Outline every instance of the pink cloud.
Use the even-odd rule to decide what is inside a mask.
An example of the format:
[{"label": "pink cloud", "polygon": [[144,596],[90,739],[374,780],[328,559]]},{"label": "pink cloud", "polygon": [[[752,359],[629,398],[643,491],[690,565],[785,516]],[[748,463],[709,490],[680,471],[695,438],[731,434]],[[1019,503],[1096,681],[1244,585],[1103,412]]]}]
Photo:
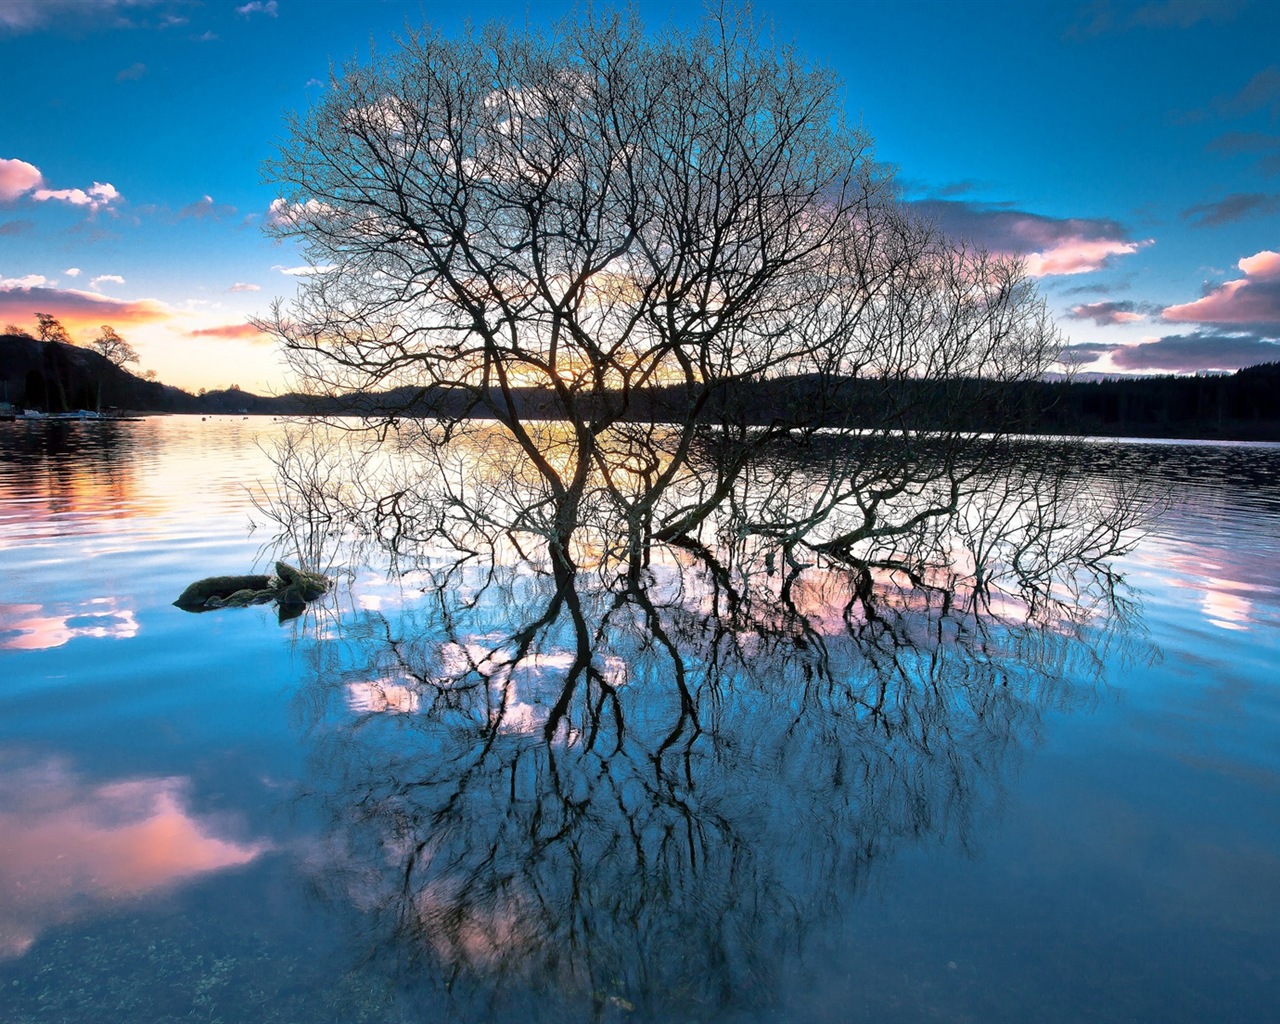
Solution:
[{"label": "pink cloud", "polygon": [[1252,256],[1243,258],[1237,264],[1245,277],[1220,284],[1203,297],[1192,302],[1169,306],[1163,310],[1162,317],[1167,321],[1226,324],[1250,324],[1280,327],[1280,253],[1265,250]]},{"label": "pink cloud", "polygon": [[18,159],[0,159],[0,202],[12,201],[41,185],[44,181],[41,172],[33,165]]},{"label": "pink cloud", "polygon": [[1132,302],[1101,301],[1076,306],[1071,311],[1072,318],[1093,320],[1096,325],[1101,326],[1136,322],[1144,319],[1144,315],[1136,311]]},{"label": "pink cloud", "polygon": [[937,199],[911,202],[915,210],[949,236],[969,241],[997,254],[1024,256],[1028,273],[1037,276],[1078,274],[1103,269],[1116,257],[1131,254],[1151,244],[1153,240],[1133,240],[1121,224],[1108,218],[1055,218],[996,205]]},{"label": "pink cloud", "polygon": [[36,311],[51,313],[70,329],[85,328],[95,329],[103,323],[148,323],[171,319],[174,314],[165,304],[153,299],[126,300],[113,298],[93,292],[51,287],[42,281],[36,282],[37,275],[30,275],[26,278],[0,282],[0,321],[22,323],[30,320]]},{"label": "pink cloud", "polygon": [[1238,267],[1248,276],[1261,279],[1280,276],[1280,253],[1269,251],[1263,251],[1251,257],[1245,257],[1238,261]]},{"label": "pink cloud", "polygon": [[10,756],[0,763],[0,927],[0,959],[21,955],[47,929],[118,906],[122,901],[169,889],[209,873],[249,864],[270,847],[265,841],[244,841],[218,835],[211,822],[199,818],[190,809],[189,780],[181,777],[148,777],[97,783],[81,778],[57,761],[23,765]]},{"label": "pink cloud", "polygon": [[1152,244],[1152,240],[1128,242],[1122,240],[1073,238],[1058,243],[1046,251],[1029,253],[1025,258],[1027,271],[1031,276],[1068,275],[1090,272],[1104,268],[1112,256],[1129,255],[1148,245]]},{"label": "pink cloud", "polygon": [[270,340],[270,336],[265,334],[252,324],[244,323],[237,323],[193,330],[188,332],[189,337],[257,340],[265,341]]}]

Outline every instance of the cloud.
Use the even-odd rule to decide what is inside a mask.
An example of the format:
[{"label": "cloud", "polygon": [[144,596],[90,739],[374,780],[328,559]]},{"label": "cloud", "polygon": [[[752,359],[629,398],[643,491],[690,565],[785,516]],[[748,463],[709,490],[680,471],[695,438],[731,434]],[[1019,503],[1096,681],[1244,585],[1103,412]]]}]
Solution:
[{"label": "cloud", "polygon": [[264,333],[252,324],[246,323],[236,323],[193,330],[186,333],[191,337],[203,338],[242,339],[261,341],[265,342],[272,340],[272,336]]},{"label": "cloud", "polygon": [[1280,333],[1280,253],[1265,250],[1237,262],[1245,277],[1219,284],[1198,300],[1166,307],[1161,314],[1166,321],[1230,325],[1247,325]]},{"label": "cloud", "polygon": [[1235,193],[1213,203],[1199,204],[1182,211],[1182,217],[1190,222],[1190,226],[1198,228],[1212,227],[1241,220],[1250,215],[1257,216],[1267,215],[1280,209],[1280,195],[1257,193]]},{"label": "cloud", "polygon": [[264,14],[274,18],[278,16],[278,9],[277,0],[249,0],[251,1],[235,8],[236,13],[247,17],[256,14]]},{"label": "cloud", "polygon": [[[174,22],[174,16],[163,9],[172,5],[168,0],[1,0],[0,5],[0,34],[22,34],[47,28],[76,30],[142,27],[166,27]],[[147,8],[162,8],[155,16],[151,16]]]},{"label": "cloud", "polygon": [[44,281],[27,285],[20,282],[33,279],[39,275],[30,275],[15,282],[0,282],[0,322],[21,322],[30,318],[35,311],[48,312],[70,326],[95,326],[105,323],[146,323],[168,320],[173,316],[172,309],[154,299],[123,300],[88,291],[55,288]]},{"label": "cloud", "polygon": [[270,203],[266,216],[266,221],[269,226],[280,228],[291,228],[308,218],[312,218],[332,212],[332,207],[313,199],[300,203],[291,204],[280,197]]},{"label": "cloud", "polygon": [[110,183],[95,182],[88,190],[78,188],[64,189],[53,189],[42,187],[45,183],[42,173],[34,165],[18,159],[0,159],[0,202],[10,202],[29,194],[31,198],[39,202],[56,201],[89,208],[91,213],[112,206],[123,198],[119,191]]},{"label": "cloud", "polygon": [[1280,67],[1272,65],[1254,75],[1246,85],[1234,96],[1219,102],[1218,107],[1220,113],[1226,117],[1241,118],[1261,110],[1266,112],[1273,123],[1280,120]]},{"label": "cloud", "polygon": [[1114,220],[1094,218],[1056,218],[1019,211],[992,204],[980,204],[937,199],[912,202],[912,207],[951,236],[964,239],[996,253],[1024,255],[1028,272],[1035,277],[1084,273],[1106,268],[1114,257],[1131,254],[1150,244],[1152,240],[1132,240],[1125,228]]},{"label": "cloud", "polygon": [[1230,21],[1246,6],[1244,0],[1153,0],[1134,9],[1119,8],[1109,0],[1096,0],[1082,11],[1082,20],[1071,26],[1066,33],[1068,38],[1087,38],[1109,33],[1145,28],[1160,29],[1189,29],[1203,21]]},{"label": "cloud", "polygon": [[42,174],[35,166],[19,159],[0,159],[0,202],[10,202],[43,184]]},{"label": "cloud", "polygon": [[329,272],[337,268],[333,265],[315,266],[308,266],[286,267],[282,265],[274,265],[272,269],[289,276],[310,276]]},{"label": "cloud", "polygon": [[1074,306],[1069,315],[1072,319],[1091,320],[1098,326],[1114,325],[1141,321],[1144,317],[1144,313],[1139,311],[1133,301],[1101,301]]},{"label": "cloud", "polygon": [[305,87],[318,87],[323,88],[326,83],[320,79],[312,77],[305,83]]},{"label": "cloud", "polygon": [[17,289],[29,289],[46,285],[48,280],[42,275],[32,274],[19,278],[0,279],[0,291],[5,291]]},{"label": "cloud", "polygon": [[234,293],[257,292],[261,290],[260,286],[252,283],[236,282],[227,291]]},{"label": "cloud", "polygon": [[1210,141],[1206,147],[1206,151],[1219,153],[1225,156],[1246,156],[1254,158],[1258,167],[1264,174],[1273,175],[1280,174],[1280,136],[1257,132],[1228,132]]},{"label": "cloud", "polygon": [[205,195],[199,199],[181,208],[177,214],[177,220],[192,219],[202,220],[206,219],[219,220],[235,215],[237,211],[235,207],[227,204],[217,204],[210,195]]},{"label": "cloud", "polygon": [[1188,29],[1203,21],[1231,21],[1245,6],[1244,0],[1159,0],[1144,4],[1132,13],[1128,22],[1134,27],[1148,27]]},{"label": "cloud", "polygon": [[1113,280],[1105,283],[1095,282],[1070,286],[1060,286],[1054,290],[1063,295],[1089,295],[1093,296],[1110,295],[1131,290],[1131,282],[1125,278],[1124,280]]},{"label": "cloud", "polygon": [[43,202],[52,200],[89,208],[90,212],[95,213],[104,208],[108,208],[123,198],[120,192],[110,183],[95,182],[87,191],[79,188],[54,190],[42,188],[33,192],[32,196],[35,200]]},{"label": "cloud", "polygon": [[0,894],[0,958],[20,956],[48,929],[98,913],[109,913],[126,900],[169,889],[217,871],[250,863],[270,848],[263,840],[244,841],[222,835],[213,822],[191,811],[190,780],[185,777],[141,777],[102,781],[85,779],[59,759],[31,762],[7,751],[0,755]]},{"label": "cloud", "polygon": [[135,81],[140,80],[147,73],[147,68],[145,64],[138,62],[118,72],[116,76],[116,82]]},{"label": "cloud", "polygon": [[1120,346],[1110,352],[1111,361],[1118,369],[1134,371],[1138,370],[1186,373],[1207,370],[1233,371],[1247,366],[1280,360],[1280,343],[1254,335],[1214,334],[1172,335],[1133,346]]},{"label": "cloud", "polygon": [[1081,343],[1064,348],[1058,361],[1067,366],[1079,366],[1107,360],[1116,372],[1132,372],[1194,373],[1210,371],[1228,372],[1257,364],[1280,361],[1280,341],[1248,333],[1194,333],[1183,335],[1171,335],[1133,345],[1114,345],[1099,343]]},{"label": "cloud", "polygon": [[1115,240],[1074,238],[1065,240],[1043,252],[1034,252],[1026,255],[1026,270],[1031,276],[1068,275],[1091,272],[1108,267],[1112,256],[1129,255],[1148,245],[1153,244],[1153,240],[1125,242]]},{"label": "cloud", "polygon": [[991,189],[991,183],[977,180],[961,180],[936,184],[923,179],[909,178],[900,174],[893,177],[893,181],[903,195],[925,199],[952,199],[957,197]]},{"label": "cloud", "polygon": [[1078,363],[1095,361],[1112,352],[1119,346],[1102,343],[1080,343],[1065,347],[1060,354],[1058,362],[1067,363]]},{"label": "cloud", "polygon": [[65,270],[64,274],[70,277],[78,277],[82,272],[80,267],[73,267]]},{"label": "cloud", "polygon": [[117,275],[101,275],[94,278],[90,281],[90,288],[95,291],[99,290],[101,285],[105,283],[111,283],[121,285],[126,283],[124,277]]},{"label": "cloud", "polygon": [[34,222],[26,219],[17,219],[10,221],[0,222],[0,237],[5,236],[13,236],[21,234],[31,230],[34,226]]}]

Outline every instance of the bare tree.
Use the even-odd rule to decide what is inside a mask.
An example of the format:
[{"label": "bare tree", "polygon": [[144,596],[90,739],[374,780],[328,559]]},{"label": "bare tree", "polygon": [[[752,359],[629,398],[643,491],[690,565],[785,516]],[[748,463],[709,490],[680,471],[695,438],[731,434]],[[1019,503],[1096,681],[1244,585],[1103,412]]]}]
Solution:
[{"label": "bare tree", "polygon": [[55,342],[67,344],[71,344],[71,340],[65,328],[57,318],[50,314],[38,312],[34,314],[37,324],[38,339],[44,342]]},{"label": "bare tree", "polygon": [[123,367],[127,362],[139,362],[139,356],[135,349],[109,325],[103,325],[98,336],[91,342],[89,347],[118,367]]},{"label": "bare tree", "polygon": [[[286,141],[267,171],[281,189],[270,223],[278,237],[299,241],[315,272],[261,326],[281,336],[302,383],[318,394],[382,393],[393,399],[373,411],[388,425],[408,411],[434,414],[445,422],[419,431],[419,450],[454,442],[477,415],[496,419],[544,493],[543,513],[510,525],[542,535],[553,557],[569,563],[572,537],[587,511],[621,529],[633,567],[651,542],[687,539],[707,528],[761,454],[781,440],[808,437],[818,427],[895,436],[925,426],[957,447],[973,407],[1000,401],[1002,385],[1038,377],[1059,353],[1060,338],[1020,265],[953,243],[907,215],[863,131],[844,122],[836,78],[765,39],[744,13],[721,13],[691,34],[646,35],[634,17],[593,14],[543,35],[491,26],[453,41],[425,29],[407,36],[393,54],[341,68],[319,106],[288,121]],[[866,533],[890,529],[886,499],[915,487],[899,456],[875,484],[846,457],[835,460],[805,514],[778,537],[795,548],[858,494],[867,500],[860,523],[822,539],[826,552],[848,552]],[[904,530],[957,509],[955,480],[934,504],[921,504],[897,524]],[[710,430],[718,440],[715,461],[689,469]]]}]

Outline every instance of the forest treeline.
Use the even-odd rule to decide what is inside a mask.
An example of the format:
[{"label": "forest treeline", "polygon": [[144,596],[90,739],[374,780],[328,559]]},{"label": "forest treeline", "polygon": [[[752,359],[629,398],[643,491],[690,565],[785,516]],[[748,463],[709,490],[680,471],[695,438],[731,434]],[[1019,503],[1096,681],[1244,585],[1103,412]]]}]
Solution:
[{"label": "forest treeline", "polygon": [[[936,409],[951,409],[947,427],[981,431],[1203,439],[1280,440],[1280,363],[1267,363],[1226,375],[1176,376],[1020,383],[993,389],[989,382],[883,380],[865,379],[834,381],[813,377],[792,377],[742,384],[718,395],[707,415],[751,425],[788,421],[810,427],[841,426],[927,430],[943,426],[935,420]],[[17,407],[49,412],[108,408],[137,413],[357,414],[392,413],[409,416],[441,412],[465,414],[472,399],[461,392],[405,388],[381,394],[350,394],[320,397],[298,395],[260,396],[236,388],[196,394],[138,377],[90,349],[14,335],[0,335],[0,398]],[[632,420],[659,421],[682,417],[686,406],[680,389],[656,387],[627,396]],[[553,405],[537,389],[516,389],[512,396],[522,418],[551,415]],[[965,410],[963,423],[955,423],[956,406]],[[894,411],[886,423],[885,409]]]}]

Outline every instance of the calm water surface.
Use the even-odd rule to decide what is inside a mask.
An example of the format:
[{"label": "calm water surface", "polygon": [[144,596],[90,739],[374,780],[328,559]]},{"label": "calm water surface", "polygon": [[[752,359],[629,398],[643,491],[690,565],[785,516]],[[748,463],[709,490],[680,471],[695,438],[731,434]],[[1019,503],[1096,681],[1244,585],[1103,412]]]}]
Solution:
[{"label": "calm water surface", "polygon": [[[266,420],[171,418],[107,425],[0,425],[0,1021],[1280,1021],[1280,447],[1092,442],[1090,469],[1166,482],[1171,507],[1122,563],[1134,604],[1080,637],[1008,634],[999,660],[962,642],[863,651],[824,636],[823,655],[836,677],[889,686],[890,713],[867,718],[863,700],[812,687],[803,657],[677,616],[615,629],[600,671],[625,684],[610,743],[593,746],[573,730],[544,743],[545,682],[572,657],[553,625],[511,700],[486,705],[499,662],[479,660],[474,692],[424,689],[422,665],[481,658],[475,646],[549,600],[539,579],[503,579],[459,618],[420,584],[354,568],[321,606],[281,624],[269,605],[193,616],[170,605],[191,580],[267,568],[276,556],[245,486],[273,471],[258,444],[280,428]],[[737,686],[704,689],[728,638],[747,652]],[[676,699],[655,635],[680,651],[690,698]],[[658,568],[655,606],[682,583]]]}]

